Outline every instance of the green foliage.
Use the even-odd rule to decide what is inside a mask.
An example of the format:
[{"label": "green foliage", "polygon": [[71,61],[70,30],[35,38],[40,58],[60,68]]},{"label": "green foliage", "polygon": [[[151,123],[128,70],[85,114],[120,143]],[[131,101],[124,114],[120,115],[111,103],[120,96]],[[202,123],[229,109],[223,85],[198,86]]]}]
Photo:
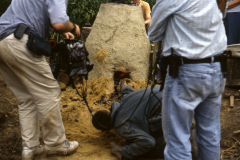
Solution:
[{"label": "green foliage", "polygon": [[[70,18],[70,22],[71,21],[79,25],[81,29],[83,27],[85,23],[89,23],[93,24],[99,10],[101,4],[107,2],[112,1],[110,0],[68,0],[68,6],[67,13]],[[11,2],[11,0],[0,0],[0,16],[4,13],[10,4]],[[65,38],[62,35],[55,32],[51,35],[51,39],[55,39],[58,41],[59,41]],[[144,1],[149,3],[151,9],[156,2],[156,0],[144,0]],[[127,1],[133,1],[131,0],[124,0]]]},{"label": "green foliage", "polygon": [[0,16],[4,13],[10,4],[11,2],[11,0],[0,0]]},{"label": "green foliage", "polygon": [[[93,24],[99,10],[100,6],[102,3],[112,1],[110,0],[69,0],[68,5],[68,14],[70,18],[70,20],[77,24],[81,27],[83,27],[85,23],[91,22],[89,23]],[[149,3],[151,8],[153,7],[153,6],[156,2],[156,0],[146,0],[144,1]],[[124,0],[127,1],[133,1],[131,0]]]},{"label": "green foliage", "polygon": [[149,3],[151,10],[153,6],[154,6],[156,2],[156,0],[144,0],[144,1]]},{"label": "green foliage", "polygon": [[[84,24],[89,22],[89,23],[93,24],[99,10],[101,4],[105,2],[112,1],[110,0],[68,0],[68,8],[67,13],[69,16],[71,21],[79,25],[81,29],[84,25]],[[0,15],[2,15],[10,4],[11,2],[11,0],[0,0]],[[156,2],[156,0],[144,0],[144,1],[149,3],[151,8],[153,7],[153,6]],[[133,0],[129,0],[127,1],[131,1]]]},{"label": "green foliage", "polygon": [[101,4],[110,0],[69,0],[68,3],[68,14],[70,18],[70,20],[79,25],[80,27],[80,28],[84,26],[85,23],[89,23],[93,24],[94,21],[96,17]]},{"label": "green foliage", "polygon": [[57,41],[58,42],[65,39],[65,38],[62,34],[55,32],[53,32],[50,37],[50,39],[53,39]]}]

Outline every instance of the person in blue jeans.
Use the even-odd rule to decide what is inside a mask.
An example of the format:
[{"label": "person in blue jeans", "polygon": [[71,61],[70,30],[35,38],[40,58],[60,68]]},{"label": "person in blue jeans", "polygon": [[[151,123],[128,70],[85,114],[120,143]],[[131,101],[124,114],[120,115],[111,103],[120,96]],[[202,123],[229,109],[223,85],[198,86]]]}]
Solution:
[{"label": "person in blue jeans", "polygon": [[227,41],[225,33],[225,29],[222,21],[223,15],[218,6],[217,1],[201,0],[196,0],[192,1],[186,0],[157,0],[152,12],[152,21],[148,33],[148,39],[156,43],[163,40],[163,56],[167,56],[174,55],[178,57],[179,61],[178,76],[176,77],[167,74],[165,82],[165,87],[163,91],[162,110],[162,123],[164,138],[166,142],[166,146],[164,152],[164,160],[192,160],[191,154],[190,131],[191,125],[194,118],[196,122],[196,130],[198,145],[198,160],[220,160],[220,140],[221,136],[220,121],[221,95],[224,89],[225,84],[225,80],[221,71],[220,59],[219,57],[226,49],[227,45]]},{"label": "person in blue jeans", "polygon": [[240,0],[227,0],[227,12],[225,20],[224,18],[225,23],[227,38],[228,38],[227,43],[229,45],[235,44],[239,44],[240,42]]}]

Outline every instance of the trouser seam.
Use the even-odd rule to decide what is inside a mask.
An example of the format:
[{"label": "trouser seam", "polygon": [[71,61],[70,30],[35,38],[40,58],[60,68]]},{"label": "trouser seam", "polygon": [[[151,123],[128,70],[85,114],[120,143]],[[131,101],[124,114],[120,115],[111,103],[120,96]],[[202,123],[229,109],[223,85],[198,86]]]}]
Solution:
[{"label": "trouser seam", "polygon": [[[168,104],[167,102],[168,106],[167,104],[168,110],[168,112],[167,117],[168,115],[167,120],[167,132],[168,136],[166,137],[168,137],[168,141],[170,141],[171,133],[170,128],[170,124],[169,126],[170,122],[169,123],[170,119],[170,105],[171,107],[170,103],[170,101],[171,103],[170,98],[168,98]],[[169,89],[168,87],[169,91],[167,97],[170,97],[172,91],[173,81],[174,81],[172,78],[171,83]],[[168,144],[171,146],[171,143]]]}]

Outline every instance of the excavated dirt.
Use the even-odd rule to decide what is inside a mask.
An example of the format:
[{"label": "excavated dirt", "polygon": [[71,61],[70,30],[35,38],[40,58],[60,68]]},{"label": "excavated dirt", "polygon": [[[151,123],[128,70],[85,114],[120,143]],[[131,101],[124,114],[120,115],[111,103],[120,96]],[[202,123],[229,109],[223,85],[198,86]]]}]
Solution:
[{"label": "excavated dirt", "polygon": [[[66,130],[66,135],[72,140],[76,140],[80,142],[87,143],[99,143],[100,138],[105,144],[109,144],[112,141],[116,141],[122,143],[122,139],[116,135],[115,131],[107,132],[102,132],[97,130],[92,126],[91,119],[92,118],[82,98],[77,94],[76,90],[71,87],[67,87],[66,90],[62,92],[62,115],[64,123]],[[111,108],[111,103],[119,100],[120,95],[113,96],[112,92],[114,92],[112,84],[108,78],[100,77],[99,79],[95,77],[91,82],[88,82],[87,95],[88,104],[94,112],[101,110],[107,110]],[[142,81],[132,82],[134,81],[128,79],[127,84],[131,85],[136,90],[146,87],[146,83]],[[76,87],[79,91],[81,95],[82,88],[80,84],[77,84]]]},{"label": "excavated dirt", "polygon": [[[36,158],[37,159],[69,159],[90,160],[94,159],[115,160],[116,158],[111,154],[110,149],[110,142],[116,142],[120,144],[124,144],[124,140],[116,134],[117,133],[113,130],[106,132],[102,132],[97,130],[92,126],[91,119],[92,118],[83,100],[72,87],[68,86],[65,91],[62,92],[62,104],[61,108],[62,116],[66,132],[66,135],[69,140],[75,140],[80,142],[80,146],[76,153],[73,155],[65,157],[51,156],[47,156],[43,155]],[[7,87],[1,76],[0,77],[0,146],[0,160],[17,159],[15,160],[21,159],[21,152],[22,148],[21,143],[20,128],[19,124],[18,115],[17,100],[11,92]],[[87,98],[89,105],[94,112],[104,109],[110,109],[111,102],[119,101],[120,95],[115,95],[113,98],[113,87],[111,82],[110,84],[110,79],[102,77],[98,78],[94,77],[88,84],[88,88],[87,89],[88,93]],[[127,84],[132,86],[135,90],[146,87],[147,84],[143,81],[139,81],[135,82],[129,79],[127,80]],[[78,89],[81,95],[82,85],[78,84],[75,85]],[[40,142],[43,143],[42,138],[40,138]]]},{"label": "excavated dirt", "polygon": [[[75,154],[66,157],[58,156],[48,156],[44,155],[36,157],[36,160],[112,160],[116,160],[118,159],[111,154],[110,146],[110,142],[114,141],[120,144],[124,144],[124,140],[116,134],[114,130],[107,132],[102,132],[95,129],[91,123],[91,116],[86,107],[81,97],[77,96],[76,90],[68,86],[65,91],[62,92],[62,104],[61,108],[63,120],[66,131],[67,138],[71,140],[76,140],[81,143]],[[7,87],[1,76],[0,77],[0,160],[20,160],[22,147],[21,145],[20,128],[18,118],[17,100]],[[235,160],[239,158],[240,150],[240,134],[233,135],[233,132],[240,130],[240,99],[236,98],[234,108],[229,108],[229,98],[223,98],[222,103],[221,118],[222,134],[221,145],[222,159],[227,160],[231,159]],[[121,96],[117,95],[113,98],[111,94],[112,93],[110,79],[101,77],[102,78],[95,78],[90,82],[88,82],[88,98],[89,104],[94,112],[103,109],[109,109],[111,102],[118,101]],[[127,83],[137,90],[146,86],[146,83],[142,81],[135,82],[128,79]],[[81,84],[76,84],[77,88],[80,87],[79,91],[81,91]],[[40,137],[40,141],[42,144],[42,140]]]}]

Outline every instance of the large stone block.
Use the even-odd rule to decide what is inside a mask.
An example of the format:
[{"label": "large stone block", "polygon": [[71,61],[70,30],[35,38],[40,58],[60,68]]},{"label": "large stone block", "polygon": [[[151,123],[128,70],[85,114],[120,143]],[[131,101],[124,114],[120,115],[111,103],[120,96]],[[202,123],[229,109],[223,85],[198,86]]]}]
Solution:
[{"label": "large stone block", "polygon": [[146,80],[148,75],[149,63],[150,43],[146,36],[147,36],[143,19],[141,6],[132,6],[124,4],[106,3],[108,4],[102,4],[99,10],[98,14],[94,23],[90,34],[86,42],[86,47],[89,53],[89,57],[90,61],[94,64],[94,69],[90,73],[89,77],[90,81],[93,77],[98,77],[102,76],[111,78],[112,80],[114,71],[119,70],[131,72],[131,77],[134,81],[141,80]]}]

